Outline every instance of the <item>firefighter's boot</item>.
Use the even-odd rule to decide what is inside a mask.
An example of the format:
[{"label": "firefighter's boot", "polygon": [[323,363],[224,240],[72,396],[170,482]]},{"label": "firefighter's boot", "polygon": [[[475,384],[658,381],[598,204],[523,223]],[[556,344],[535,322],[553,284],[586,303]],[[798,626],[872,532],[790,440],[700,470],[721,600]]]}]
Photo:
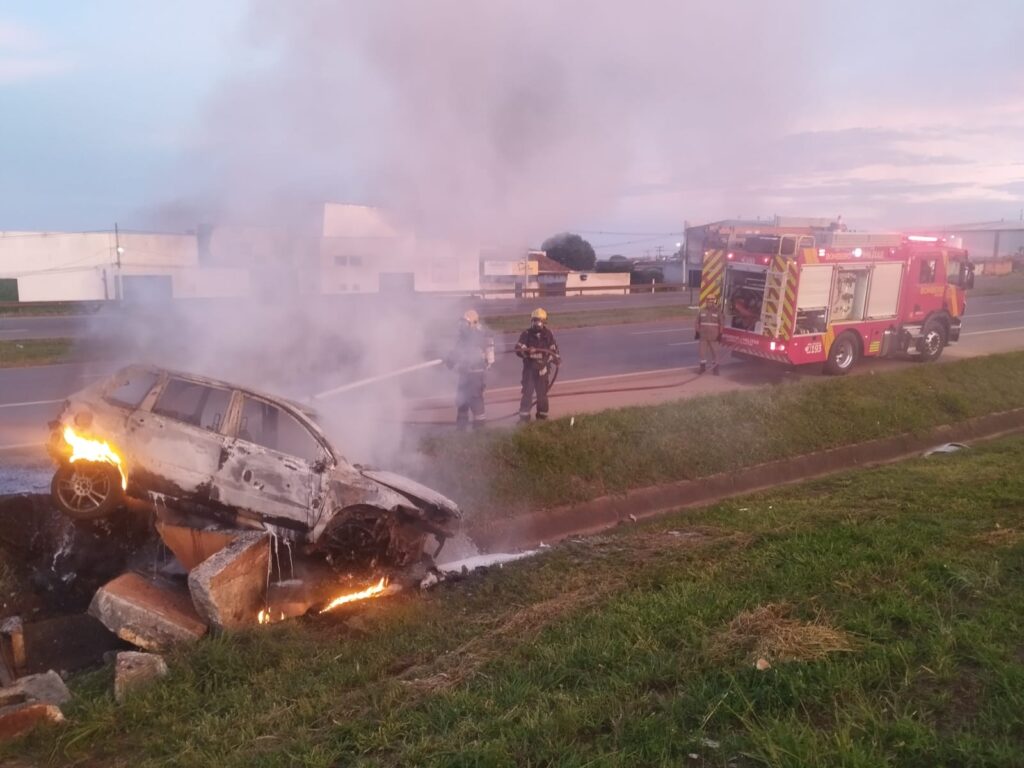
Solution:
[{"label": "firefighter's boot", "polygon": [[706,372],[706,363],[702,361],[699,365],[699,374],[702,374]]},{"label": "firefighter's boot", "polygon": [[715,377],[720,375],[719,370],[719,364],[715,363],[712,368],[712,373]]}]

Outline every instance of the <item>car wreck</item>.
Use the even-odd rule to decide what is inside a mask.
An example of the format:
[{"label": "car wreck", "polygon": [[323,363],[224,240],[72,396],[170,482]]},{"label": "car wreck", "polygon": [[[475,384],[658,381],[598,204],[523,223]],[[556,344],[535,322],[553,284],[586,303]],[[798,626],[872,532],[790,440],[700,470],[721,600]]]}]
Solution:
[{"label": "car wreck", "polygon": [[155,515],[157,523],[200,530],[218,526],[234,530],[264,531],[296,552],[323,560],[337,569],[402,569],[435,555],[460,526],[461,514],[455,502],[404,476],[349,463],[317,425],[314,412],[301,404],[225,382],[150,366],[130,366],[70,396],[52,427],[48,450],[57,467],[51,485],[52,500],[67,516],[80,521],[102,520],[121,506],[143,505]]}]

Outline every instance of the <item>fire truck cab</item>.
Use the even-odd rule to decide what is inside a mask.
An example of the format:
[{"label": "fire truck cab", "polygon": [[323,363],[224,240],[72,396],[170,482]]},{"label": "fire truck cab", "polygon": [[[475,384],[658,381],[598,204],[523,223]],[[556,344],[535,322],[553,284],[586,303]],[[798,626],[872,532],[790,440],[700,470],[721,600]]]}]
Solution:
[{"label": "fire truck cab", "polygon": [[910,354],[923,361],[937,360],[946,344],[958,341],[966,305],[965,291],[974,285],[974,269],[966,251],[933,237],[837,232],[815,235],[803,233],[752,235],[730,248],[705,251],[700,296],[701,305],[712,296],[718,297],[724,313],[723,345],[740,354],[792,365],[822,363],[829,374],[846,374],[861,357],[887,357]]}]

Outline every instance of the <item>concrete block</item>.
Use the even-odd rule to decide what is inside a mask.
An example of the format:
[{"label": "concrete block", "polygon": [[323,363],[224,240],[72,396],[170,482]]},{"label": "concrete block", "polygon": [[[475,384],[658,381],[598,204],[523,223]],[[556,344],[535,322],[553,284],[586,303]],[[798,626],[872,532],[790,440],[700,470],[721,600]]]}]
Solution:
[{"label": "concrete block", "polygon": [[161,652],[179,643],[194,642],[206,634],[207,626],[196,612],[185,589],[149,580],[135,573],[126,573],[100,588],[96,593],[89,608],[89,613],[97,618],[121,639],[146,650]]},{"label": "concrete block", "polygon": [[247,532],[238,535],[229,545],[203,562],[191,571],[188,581],[193,603],[198,614],[217,630],[232,630],[256,625],[258,613],[266,604],[267,582],[271,551],[271,538],[267,533]]},{"label": "concrete block", "polygon": [[32,675],[20,679],[10,686],[0,689],[0,741],[13,739],[25,734],[40,724],[62,722],[64,718],[59,706],[70,700],[71,695],[60,676],[56,672],[50,671],[44,674]]},{"label": "concrete block", "polygon": [[233,539],[239,535],[237,531],[218,530],[204,530],[182,525],[178,525],[164,521],[157,521],[156,528],[164,543],[172,552],[184,568],[189,571],[230,544]]},{"label": "concrete block", "polygon": [[167,675],[168,671],[167,665],[162,656],[156,654],[133,652],[119,652],[116,657],[114,686],[115,700],[119,702],[123,701],[128,694],[145,687],[154,681]]},{"label": "concrete block", "polygon": [[8,741],[24,735],[41,724],[63,722],[64,718],[60,708],[51,704],[27,703],[16,706],[0,708],[0,741]]}]

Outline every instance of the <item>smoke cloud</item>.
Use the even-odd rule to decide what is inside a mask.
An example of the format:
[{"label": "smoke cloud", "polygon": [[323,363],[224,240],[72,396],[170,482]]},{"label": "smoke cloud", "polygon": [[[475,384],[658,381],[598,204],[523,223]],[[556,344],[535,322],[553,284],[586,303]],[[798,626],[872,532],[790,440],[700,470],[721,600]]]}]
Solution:
[{"label": "smoke cloud", "polygon": [[549,235],[607,215],[632,186],[655,182],[680,184],[710,163],[742,169],[747,149],[787,132],[813,76],[802,45],[816,22],[815,2],[740,2],[641,0],[629,4],[567,0],[557,3],[505,0],[483,2],[392,0],[370,3],[320,0],[297,5],[258,0],[252,4],[245,40],[248,64],[216,91],[201,133],[199,154],[188,175],[200,185],[191,191],[209,207],[234,214],[290,210],[297,204],[331,200],[377,204],[389,210],[402,224],[426,236],[483,238],[491,243],[536,244]]},{"label": "smoke cloud", "polygon": [[[178,196],[160,211],[167,223],[206,221],[257,224],[319,236],[316,211],[325,200],[381,206],[398,231],[439,242],[526,248],[553,234],[608,215],[637,184],[678,184],[716,160],[739,170],[766,134],[786,132],[791,104],[807,81],[796,43],[813,22],[815,3],[641,0],[628,4],[574,0],[553,2],[436,0],[316,1],[289,3],[254,1],[238,53],[239,69],[216,89],[198,129],[194,155],[182,170]],[[282,291],[265,299],[154,313],[124,339],[127,356],[142,354],[160,362],[290,394],[304,394],[422,360],[436,341],[436,328],[453,330],[458,314],[450,303],[352,299],[312,300],[304,293]],[[403,442],[399,427],[406,409],[400,387],[375,387],[370,396],[346,396],[325,404],[325,418],[352,460],[395,461]],[[435,376],[420,391],[454,382]]]}]

